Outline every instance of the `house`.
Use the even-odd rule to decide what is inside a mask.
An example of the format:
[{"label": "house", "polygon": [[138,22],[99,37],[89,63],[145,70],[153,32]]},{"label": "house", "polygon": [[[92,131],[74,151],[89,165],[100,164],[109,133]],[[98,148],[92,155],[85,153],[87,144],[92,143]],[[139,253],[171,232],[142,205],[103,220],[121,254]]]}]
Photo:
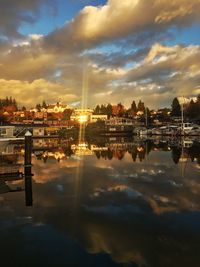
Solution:
[{"label": "house", "polygon": [[[58,102],[55,104],[51,104],[47,106],[46,111],[48,113],[62,113],[65,111],[63,110],[70,109],[68,105],[60,104],[62,103]],[[43,109],[42,111],[44,111]]]},{"label": "house", "polygon": [[75,109],[70,117],[70,120],[77,121],[80,123],[84,123],[89,122],[91,121],[91,117],[94,111],[92,110],[94,109],[90,109],[89,108],[85,109]]},{"label": "house", "polygon": [[14,131],[15,127],[13,126],[0,126],[0,138],[9,138],[14,137]]},{"label": "house", "polygon": [[44,136],[45,134],[45,128],[43,127],[33,127],[33,136]]},{"label": "house", "polygon": [[108,115],[103,115],[99,114],[97,115],[91,115],[90,122],[97,122],[98,120],[105,121],[108,119]]}]

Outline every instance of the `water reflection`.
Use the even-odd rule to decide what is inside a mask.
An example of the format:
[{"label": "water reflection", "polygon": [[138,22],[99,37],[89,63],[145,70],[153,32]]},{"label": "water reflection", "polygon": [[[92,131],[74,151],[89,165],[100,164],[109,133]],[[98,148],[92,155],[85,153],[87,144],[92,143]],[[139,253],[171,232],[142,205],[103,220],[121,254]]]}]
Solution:
[{"label": "water reflection", "polygon": [[[0,241],[3,255],[7,255],[7,250],[11,241],[15,249],[10,248],[10,252],[17,263],[21,262],[23,251],[23,258],[24,266],[90,266],[198,266],[199,261],[200,237],[199,225],[200,221],[200,184],[199,180],[200,152],[199,141],[184,142],[188,140],[146,140],[119,138],[97,138],[76,140],[70,138],[66,140],[44,140],[40,143],[34,144],[32,159],[33,163],[33,190],[34,204],[31,210],[24,207],[22,193],[6,194],[0,194],[1,221],[0,228],[4,243]],[[16,164],[23,161],[22,147],[16,145],[13,148]],[[2,154],[1,160],[8,160],[7,156]]]},{"label": "water reflection", "polygon": [[175,164],[178,164],[180,160],[188,158],[193,161],[197,161],[198,165],[200,162],[200,143],[195,140],[190,142],[190,146],[184,146],[183,140],[138,140],[123,138],[100,138],[94,139],[90,140],[72,140],[74,139],[64,140],[60,141],[59,139],[51,140],[44,140],[40,144],[37,139],[34,145],[34,153],[37,158],[42,159],[45,163],[48,159],[52,158],[56,159],[58,162],[62,159],[67,159],[74,155],[81,156],[92,155],[96,155],[96,158],[101,159],[106,159],[110,160],[115,159],[122,160],[126,153],[130,154],[132,158],[133,162],[139,161],[141,162],[147,158],[150,152],[157,151],[171,151],[172,158]]}]

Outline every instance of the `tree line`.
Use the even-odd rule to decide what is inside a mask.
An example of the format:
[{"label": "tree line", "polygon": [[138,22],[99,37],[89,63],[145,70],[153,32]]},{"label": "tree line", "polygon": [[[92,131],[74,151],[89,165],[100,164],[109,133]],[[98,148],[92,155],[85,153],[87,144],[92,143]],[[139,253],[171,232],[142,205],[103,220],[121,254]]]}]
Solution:
[{"label": "tree line", "polygon": [[179,103],[179,101],[177,97],[174,98],[172,102],[172,108],[171,115],[177,117],[175,116],[180,117],[182,112],[181,109],[183,108],[184,116],[190,119],[199,119],[200,115],[200,93],[197,97],[197,99],[195,102],[192,98],[191,101],[187,104],[183,104],[183,107],[182,106],[181,108],[181,103]]},{"label": "tree line", "polygon": [[0,99],[0,108],[10,106],[15,106],[17,109],[17,103],[15,99],[16,98],[9,97],[7,97],[3,99]]},{"label": "tree line", "polygon": [[140,111],[144,113],[145,113],[146,108],[144,102],[143,103],[140,99],[137,105],[136,106],[136,102],[133,100],[130,107],[127,109],[125,109],[121,102],[116,105],[111,105],[110,103],[106,105],[97,105],[94,110],[94,114],[97,115],[108,115],[109,117],[116,114],[113,113],[117,113],[118,116],[126,116],[124,117],[135,116],[139,110]]}]

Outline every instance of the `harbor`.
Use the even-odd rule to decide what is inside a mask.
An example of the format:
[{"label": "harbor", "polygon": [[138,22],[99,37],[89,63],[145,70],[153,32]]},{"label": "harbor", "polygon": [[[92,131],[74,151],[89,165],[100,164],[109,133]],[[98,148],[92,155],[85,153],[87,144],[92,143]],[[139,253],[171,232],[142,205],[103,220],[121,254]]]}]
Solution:
[{"label": "harbor", "polygon": [[[79,257],[83,256],[95,260],[90,248],[101,254],[102,247],[96,247],[97,236],[103,238],[104,258],[107,262],[117,261],[130,262],[132,258],[131,250],[133,246],[143,254],[146,261],[154,265],[155,261],[146,251],[155,252],[158,245],[162,246],[163,254],[173,261],[175,257],[168,251],[168,243],[176,254],[178,262],[184,261],[186,256],[172,235],[181,240],[184,247],[189,243],[194,245],[187,249],[187,257],[193,255],[193,249],[198,246],[199,234],[199,224],[185,225],[185,216],[189,219],[195,218],[195,222],[200,222],[196,212],[200,207],[198,183],[200,158],[200,143],[193,139],[158,136],[154,139],[137,136],[130,137],[124,136],[93,136],[86,139],[79,140],[75,138],[63,139],[43,139],[41,143],[33,142],[33,148],[29,147],[27,157],[25,157],[25,143],[10,144],[1,151],[1,166],[9,165],[16,175],[17,168],[23,173],[19,177],[7,175],[11,171],[9,167],[2,178],[0,174],[0,191],[1,211],[0,216],[3,223],[0,227],[4,241],[1,239],[3,253],[12,241],[12,245],[10,248],[15,262],[19,262],[23,253],[23,263],[28,266],[29,259],[34,257],[33,249],[27,254],[26,248],[28,234],[28,242],[33,239],[35,252],[44,254],[47,248],[51,252],[45,262],[50,265],[55,257],[55,245],[59,250],[58,266],[64,262],[69,265],[69,256],[73,263],[80,264]],[[188,231],[195,232],[195,235],[190,235],[182,239],[186,226]],[[43,257],[36,257],[34,263],[36,265],[44,261]],[[73,247],[74,257],[68,250],[66,253],[66,246]],[[119,239],[123,241],[123,246],[116,242]],[[116,251],[120,252],[121,258],[116,257]],[[95,230],[95,240],[90,234]],[[53,246],[50,245],[49,240],[54,240]],[[27,138],[32,138],[29,133]],[[10,226],[5,228],[5,223]],[[32,144],[28,139],[28,145]],[[80,243],[82,248],[80,252]],[[16,234],[19,238],[15,238]],[[135,261],[139,262],[135,257]]]}]

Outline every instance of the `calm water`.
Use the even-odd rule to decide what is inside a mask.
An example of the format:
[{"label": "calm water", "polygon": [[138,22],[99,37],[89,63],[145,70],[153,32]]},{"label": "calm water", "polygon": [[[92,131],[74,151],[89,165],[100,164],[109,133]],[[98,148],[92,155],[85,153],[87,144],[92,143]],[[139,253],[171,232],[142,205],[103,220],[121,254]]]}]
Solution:
[{"label": "calm water", "polygon": [[[14,178],[9,180],[0,178],[0,258],[1,266],[104,266],[150,266],[155,267],[176,266],[200,266],[200,148],[199,142],[184,142],[180,140],[142,141],[142,140],[110,138],[78,142],[72,139],[60,141],[56,140],[35,140],[32,158],[33,168],[32,167],[33,206],[29,207],[25,206],[25,192],[20,190],[24,185],[23,180]],[[1,164],[13,166],[17,163],[23,163],[23,146],[17,145],[9,145],[1,149]]]}]

